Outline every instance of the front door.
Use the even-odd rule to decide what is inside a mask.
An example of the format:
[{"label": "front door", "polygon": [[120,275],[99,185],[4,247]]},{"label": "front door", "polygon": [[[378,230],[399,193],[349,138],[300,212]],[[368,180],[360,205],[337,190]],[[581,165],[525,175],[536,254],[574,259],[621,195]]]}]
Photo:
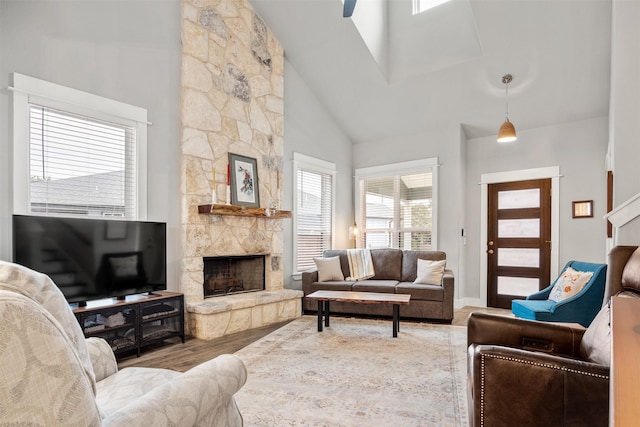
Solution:
[{"label": "front door", "polygon": [[488,191],[487,263],[488,307],[511,308],[512,299],[521,299],[547,286],[550,282],[551,230],[551,179],[534,180],[489,184]]}]

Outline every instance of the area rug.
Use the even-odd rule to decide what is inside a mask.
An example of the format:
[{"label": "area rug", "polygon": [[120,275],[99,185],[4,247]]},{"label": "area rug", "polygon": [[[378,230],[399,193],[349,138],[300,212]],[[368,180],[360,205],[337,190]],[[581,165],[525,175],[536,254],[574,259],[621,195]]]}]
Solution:
[{"label": "area rug", "polygon": [[331,317],[331,326],[317,333],[317,316],[303,316],[235,353],[246,363],[248,371],[247,384],[234,396],[247,426],[368,426],[429,426],[440,427],[468,425],[466,398],[466,328],[462,327],[424,323],[402,322],[398,338],[392,338],[392,321],[339,317]]}]

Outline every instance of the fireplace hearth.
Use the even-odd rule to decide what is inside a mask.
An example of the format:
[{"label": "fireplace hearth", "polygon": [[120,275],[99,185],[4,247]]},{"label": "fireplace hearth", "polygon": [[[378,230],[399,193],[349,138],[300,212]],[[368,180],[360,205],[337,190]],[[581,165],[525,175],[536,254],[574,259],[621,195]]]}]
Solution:
[{"label": "fireplace hearth", "polygon": [[203,257],[204,265],[204,280],[203,285],[205,298],[250,292],[261,291],[265,289],[265,255],[247,255],[245,256],[235,256]]}]

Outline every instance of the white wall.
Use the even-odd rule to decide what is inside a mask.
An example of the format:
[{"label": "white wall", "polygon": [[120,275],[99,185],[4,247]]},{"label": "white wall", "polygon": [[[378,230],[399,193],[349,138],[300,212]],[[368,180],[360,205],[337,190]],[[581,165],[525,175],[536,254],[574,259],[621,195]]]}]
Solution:
[{"label": "white wall", "polygon": [[122,1],[100,0],[91,1],[53,0],[39,1],[1,0],[0,8],[0,153],[0,259],[12,260],[11,229],[12,200],[10,118],[8,85],[10,73],[17,72],[148,109],[151,124],[148,131],[148,219],[167,222],[168,238],[168,287],[178,290],[179,230],[180,219],[179,198],[179,94],[181,53],[180,30],[180,0],[156,0]]},{"label": "white wall", "polygon": [[[614,0],[612,4],[612,50],[610,116],[611,130],[610,129],[611,158],[614,186],[613,196],[614,208],[640,192],[640,145],[639,141],[640,129],[640,56],[640,1]],[[621,228],[617,235],[617,244],[640,245],[640,219],[636,219]]]},{"label": "white wall", "polygon": [[[437,237],[438,245],[437,249],[447,253],[447,268],[452,269],[458,284],[461,267],[458,260],[461,229],[464,222],[464,215],[461,205],[461,199],[460,195],[463,191],[463,174],[461,160],[464,156],[461,139],[461,131],[459,126],[453,126],[439,130],[435,130],[430,133],[407,136],[364,143],[358,143],[353,146],[353,169],[427,158],[438,157],[439,162],[438,179],[438,214]],[[457,297],[463,296],[456,289]]]},{"label": "white wall", "polygon": [[[327,161],[335,163],[337,169],[336,184],[336,195],[335,248],[348,248],[350,243],[348,236],[348,227],[353,224],[352,163],[351,142],[320,103],[299,75],[293,66],[285,57],[285,93],[284,158],[284,172],[283,209],[292,211],[293,181],[295,179],[292,168],[293,153],[296,152]],[[301,282],[292,280],[293,266],[293,247],[292,220],[283,220],[284,252],[283,268],[284,272],[284,284],[286,288],[301,289]]]},{"label": "white wall", "polygon": [[389,80],[388,47],[388,13],[387,0],[366,0],[358,3],[352,16],[353,22],[379,68],[385,77]]},{"label": "white wall", "polygon": [[[606,226],[603,216],[606,212],[606,168],[605,161],[607,148],[608,122],[606,116],[582,121],[518,132],[518,139],[515,143],[498,144],[494,136],[469,140],[467,144],[466,197],[467,238],[466,251],[466,270],[467,278],[464,295],[469,298],[479,298],[480,294],[480,229],[480,178],[482,174],[555,166],[560,166],[560,242],[552,242],[559,245],[559,265],[561,269],[570,259],[592,262],[605,262]],[[574,200],[594,200],[594,218],[573,219],[571,209]]]}]

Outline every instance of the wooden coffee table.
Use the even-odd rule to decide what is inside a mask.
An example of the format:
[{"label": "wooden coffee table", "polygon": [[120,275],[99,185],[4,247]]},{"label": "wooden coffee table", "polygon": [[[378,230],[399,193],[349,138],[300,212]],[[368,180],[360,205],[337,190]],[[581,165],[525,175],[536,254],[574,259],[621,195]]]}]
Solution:
[{"label": "wooden coffee table", "polygon": [[393,304],[393,337],[396,337],[399,330],[399,311],[400,305],[405,305],[409,304],[410,298],[410,294],[399,294],[364,292],[341,291],[336,291],[318,290],[305,297],[312,300],[317,300],[318,304],[318,332],[322,332],[323,328],[322,319],[324,313],[324,326],[329,327],[330,323],[329,319],[330,315],[330,301],[346,302],[366,304]]}]

